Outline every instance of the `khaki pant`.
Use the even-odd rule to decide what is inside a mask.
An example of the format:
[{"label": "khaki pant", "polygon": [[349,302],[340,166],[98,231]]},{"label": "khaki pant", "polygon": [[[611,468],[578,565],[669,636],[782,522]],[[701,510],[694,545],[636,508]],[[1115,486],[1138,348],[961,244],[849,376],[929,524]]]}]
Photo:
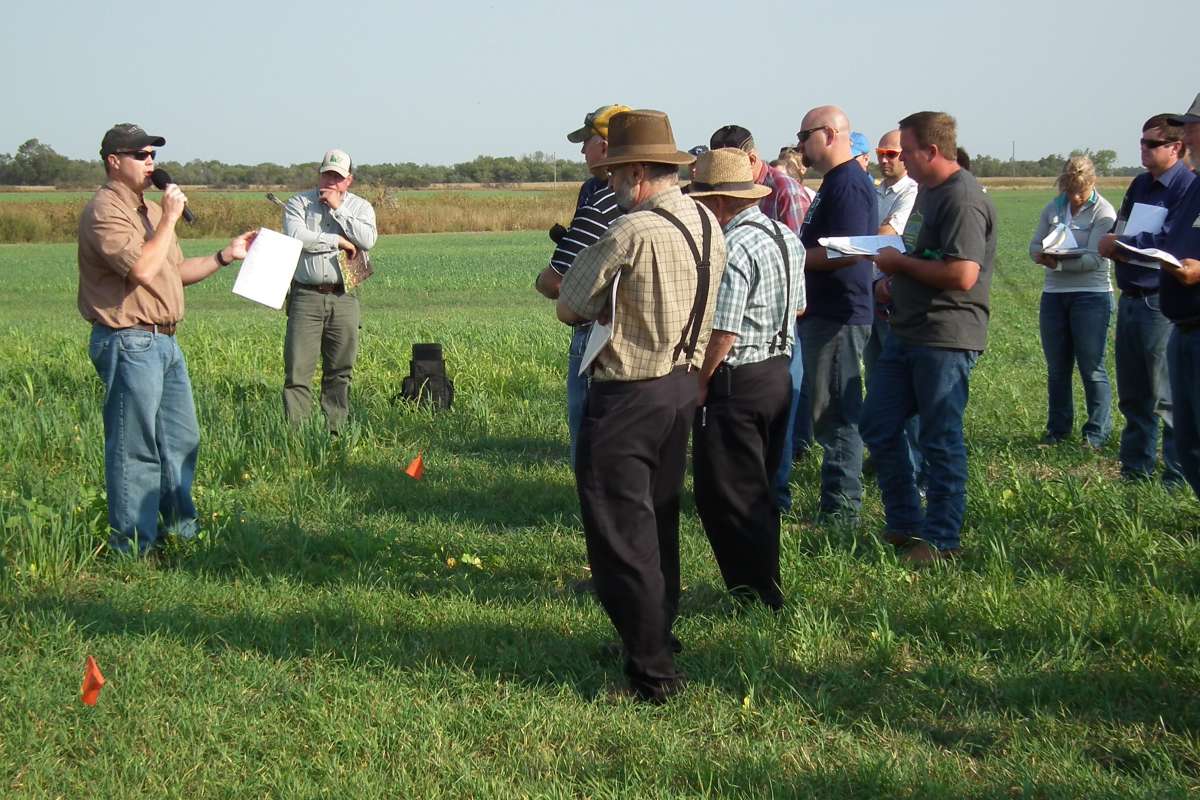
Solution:
[{"label": "khaki pant", "polygon": [[313,407],[311,386],[319,354],[321,361],[321,403],[330,431],[336,431],[346,419],[349,409],[349,391],[353,364],[356,356],[360,318],[359,302],[356,296],[342,293],[324,294],[313,290],[293,286],[287,305],[288,320],[284,345],[285,382],[283,392],[284,411],[288,421],[295,423],[307,417]]}]

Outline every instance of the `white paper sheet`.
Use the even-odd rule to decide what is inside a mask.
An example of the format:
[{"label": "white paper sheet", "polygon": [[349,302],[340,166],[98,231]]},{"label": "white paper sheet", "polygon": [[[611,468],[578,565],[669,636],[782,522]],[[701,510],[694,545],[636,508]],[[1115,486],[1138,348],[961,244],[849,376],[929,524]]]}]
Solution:
[{"label": "white paper sheet", "polygon": [[266,228],[260,228],[241,267],[233,287],[233,293],[275,309],[281,309],[289,287],[295,272],[302,246],[299,240]]},{"label": "white paper sheet", "polygon": [[1139,203],[1135,203],[1131,211],[1122,235],[1133,236],[1142,233],[1158,234],[1162,231],[1168,212],[1168,208]]},{"label": "white paper sheet", "polygon": [[612,320],[615,319],[617,290],[621,273],[618,272],[613,281],[611,292],[611,303],[610,308],[611,312],[610,323],[606,325],[597,322],[592,325],[581,361],[581,365],[577,374],[581,376],[585,375],[598,355],[609,343],[613,336]]},{"label": "white paper sheet", "polygon": [[1042,252],[1051,255],[1077,255],[1087,252],[1085,248],[1080,248],[1074,235],[1068,226],[1059,223],[1042,239]]},{"label": "white paper sheet", "polygon": [[826,248],[828,258],[841,258],[851,255],[876,256],[883,247],[891,247],[903,253],[905,249],[903,238],[898,235],[871,235],[869,236],[832,237],[823,237],[818,239],[818,244]]},{"label": "white paper sheet", "polygon": [[1117,241],[1117,245],[1126,251],[1143,256],[1151,260],[1163,262],[1179,267],[1181,266],[1179,260],[1173,255],[1165,251],[1153,248],[1136,248],[1119,241]]}]

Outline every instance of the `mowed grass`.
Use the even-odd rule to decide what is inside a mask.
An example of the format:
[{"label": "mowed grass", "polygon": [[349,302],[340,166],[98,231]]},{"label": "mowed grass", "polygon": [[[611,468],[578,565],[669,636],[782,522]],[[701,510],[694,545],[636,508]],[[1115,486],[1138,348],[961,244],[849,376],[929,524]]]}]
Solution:
[{"label": "mowed grass", "polygon": [[[1074,443],[1043,449],[1045,374],[1036,323],[1041,274],[1025,257],[1025,244],[1048,192],[998,193],[1002,225],[990,346],[973,375],[967,429],[971,463],[964,560],[948,568],[912,573],[870,538],[882,523],[877,490],[870,486],[861,530],[815,526],[818,464],[803,461],[794,476],[798,508],[785,520],[783,577],[790,605],[781,616],[739,610],[727,600],[689,498],[682,516],[684,595],[677,630],[691,687],[667,708],[650,708],[607,699],[623,681],[618,663],[595,655],[614,634],[600,607],[568,591],[586,561],[566,449],[563,374],[568,334],[530,284],[551,249],[542,233],[385,237],[376,250],[377,276],[365,287],[362,341],[353,394],[355,425],[334,443],[314,424],[292,432],[280,421],[282,315],[231,296],[232,270],[191,289],[182,332],[204,436],[196,487],[206,536],[148,563],[117,563],[103,555],[101,388],[86,355],[87,328],[75,311],[74,245],[0,246],[0,524],[0,795],[19,797],[1188,797],[1200,787],[1200,506],[1191,495],[1117,481],[1115,441],[1099,456]],[[413,342],[442,341],[458,393],[453,411],[435,416],[395,400]],[[89,653],[110,679],[95,709],[79,704],[79,681]],[[420,483],[402,474],[419,451],[428,467]],[[212,240],[184,243],[191,255],[213,251]]]}]

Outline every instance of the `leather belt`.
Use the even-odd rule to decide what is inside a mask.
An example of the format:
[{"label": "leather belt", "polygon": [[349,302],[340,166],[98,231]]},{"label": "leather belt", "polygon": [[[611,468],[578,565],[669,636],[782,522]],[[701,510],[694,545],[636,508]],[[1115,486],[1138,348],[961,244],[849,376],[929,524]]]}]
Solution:
[{"label": "leather belt", "polygon": [[324,294],[333,294],[343,292],[342,284],[308,284],[293,280],[292,283],[293,288],[300,288],[309,290]]},{"label": "leather belt", "polygon": [[146,331],[162,335],[174,336],[178,323],[151,324],[139,323],[134,323],[128,328]]},{"label": "leather belt", "polygon": [[1157,295],[1160,289],[1156,288],[1149,288],[1131,287],[1127,289],[1122,289],[1122,295],[1137,299]]}]

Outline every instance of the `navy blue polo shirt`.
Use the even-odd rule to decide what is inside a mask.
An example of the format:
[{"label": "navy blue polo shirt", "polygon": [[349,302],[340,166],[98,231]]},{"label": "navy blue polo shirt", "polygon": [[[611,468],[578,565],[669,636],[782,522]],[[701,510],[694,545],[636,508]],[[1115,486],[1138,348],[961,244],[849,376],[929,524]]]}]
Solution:
[{"label": "navy blue polo shirt", "polygon": [[[824,237],[877,235],[879,226],[878,197],[872,180],[856,161],[852,159],[833,168],[823,177],[821,187],[812,202],[800,233],[800,239],[806,249],[820,247],[817,240]],[[869,325],[873,322],[872,262],[864,259],[851,266],[831,271],[805,271],[808,317],[818,317],[846,324]]]},{"label": "navy blue polo shirt", "polygon": [[[1173,211],[1178,207],[1196,176],[1181,160],[1156,179],[1148,172],[1144,172],[1133,178],[1118,214],[1118,224],[1127,220],[1135,203],[1164,207]],[[1159,269],[1127,263],[1118,259],[1115,262],[1115,272],[1118,288],[1122,290],[1154,291],[1159,288]],[[1140,248],[1161,247],[1161,240],[1150,234],[1140,234],[1134,237],[1121,237],[1122,241]],[[1169,210],[1166,226],[1172,222]]]},{"label": "navy blue polo shirt", "polygon": [[[1186,194],[1171,216],[1169,227],[1159,247],[1179,259],[1200,259],[1200,180],[1193,180]],[[1185,287],[1165,269],[1160,271],[1160,306],[1164,316],[1177,323],[1200,323],[1200,284]]]}]

